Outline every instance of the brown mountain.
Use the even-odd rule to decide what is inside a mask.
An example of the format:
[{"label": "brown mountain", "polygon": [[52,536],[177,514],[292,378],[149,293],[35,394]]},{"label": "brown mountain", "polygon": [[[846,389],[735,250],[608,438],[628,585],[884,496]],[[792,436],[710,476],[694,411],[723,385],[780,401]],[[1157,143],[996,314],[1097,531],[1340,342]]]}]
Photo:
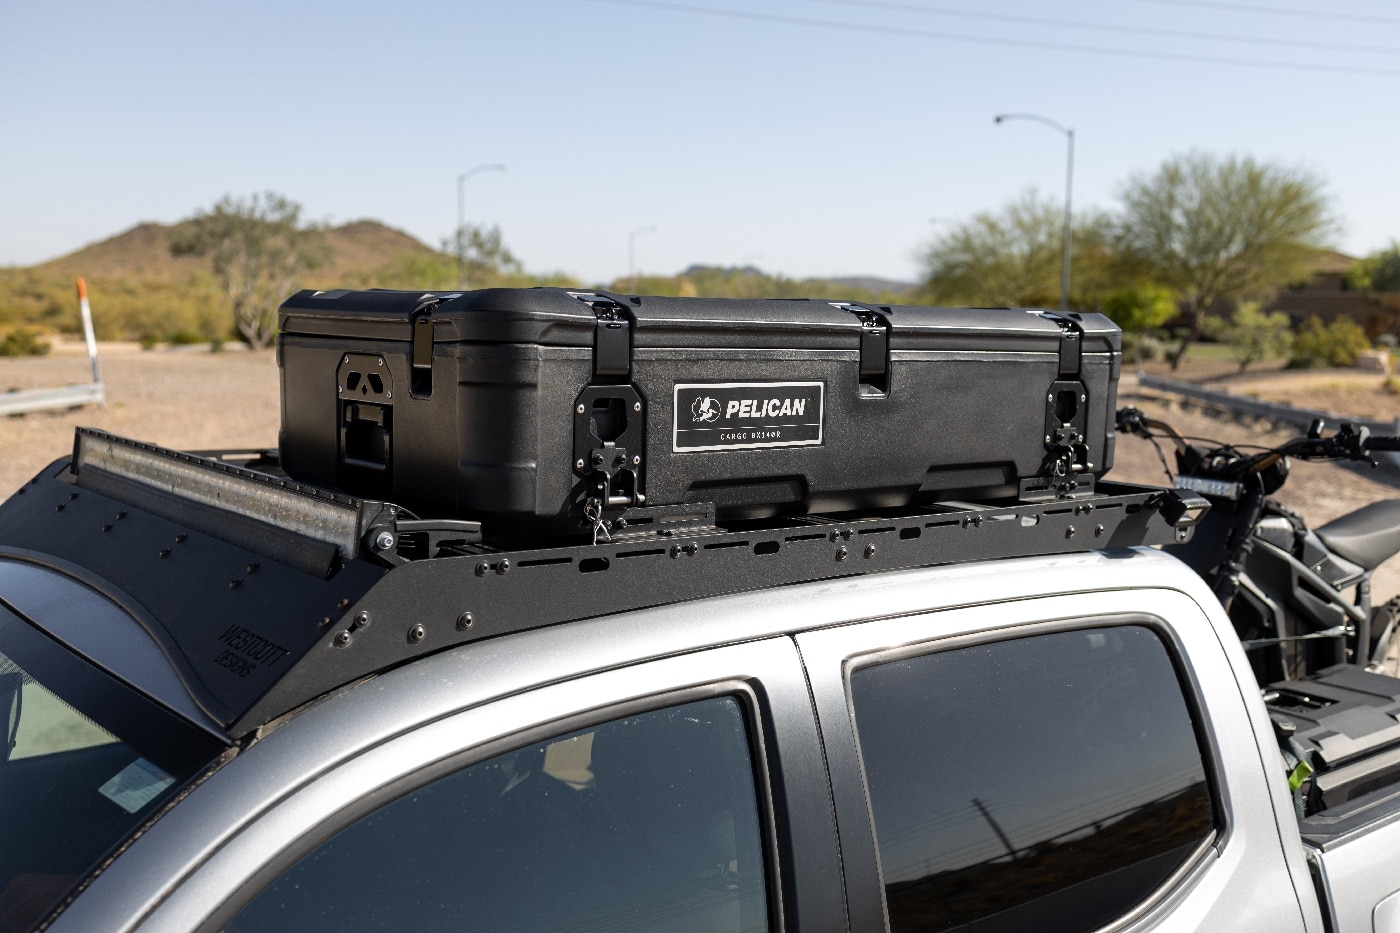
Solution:
[{"label": "brown mountain", "polygon": [[[188,256],[176,257],[170,253],[170,234],[179,227],[147,221],[108,239],[35,266],[36,271],[70,277],[80,275],[96,279],[139,279],[149,281],[184,282],[191,274],[210,269],[206,258]],[[401,253],[431,253],[432,249],[410,235],[373,220],[358,220],[327,230],[327,239],[333,252],[328,265],[317,271],[316,279],[339,280],[378,269]]]}]

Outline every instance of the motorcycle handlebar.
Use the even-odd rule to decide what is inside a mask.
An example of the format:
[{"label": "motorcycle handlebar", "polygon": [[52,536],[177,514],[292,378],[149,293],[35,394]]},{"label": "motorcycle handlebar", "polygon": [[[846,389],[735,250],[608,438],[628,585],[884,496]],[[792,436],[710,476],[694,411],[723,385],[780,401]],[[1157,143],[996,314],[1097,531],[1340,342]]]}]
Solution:
[{"label": "motorcycle handlebar", "polygon": [[1400,451],[1400,437],[1392,436],[1380,436],[1372,435],[1367,440],[1365,446],[1367,450],[1384,451]]}]

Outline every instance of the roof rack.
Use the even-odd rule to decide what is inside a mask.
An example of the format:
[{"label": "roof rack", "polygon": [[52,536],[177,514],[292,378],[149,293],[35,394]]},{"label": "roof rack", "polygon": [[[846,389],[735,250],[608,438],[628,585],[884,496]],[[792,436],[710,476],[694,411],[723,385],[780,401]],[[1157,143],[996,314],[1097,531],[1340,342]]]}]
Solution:
[{"label": "roof rack", "polygon": [[420,520],[389,503],[362,500],[279,478],[273,453],[197,457],[80,428],[73,458],[45,471],[0,508],[0,557],[47,563],[121,597],[187,676],[192,694],[236,737],[342,685],[448,647],[515,632],[636,609],[780,585],[939,564],[1188,541],[1205,504],[1176,491],[1101,481],[1092,497],[1032,502],[950,502],[853,513],[791,516],[716,526],[704,505],[658,508],[619,536],[591,543],[500,549],[482,541],[476,522]]}]

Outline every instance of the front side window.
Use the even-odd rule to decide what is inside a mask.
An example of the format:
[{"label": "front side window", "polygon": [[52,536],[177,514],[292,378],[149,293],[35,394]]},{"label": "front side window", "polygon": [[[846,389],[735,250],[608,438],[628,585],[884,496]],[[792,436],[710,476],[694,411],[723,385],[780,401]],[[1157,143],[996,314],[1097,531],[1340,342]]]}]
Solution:
[{"label": "front side window", "polygon": [[424,786],[358,820],[301,859],[257,895],[224,928],[229,931],[488,931],[523,933],[536,931],[702,933],[748,933],[769,929],[764,860],[750,744],[740,703],[731,697],[720,697],[622,718],[492,758]]},{"label": "front side window", "polygon": [[56,908],[72,888],[224,749],[222,745],[104,674],[4,609],[0,609],[0,931],[26,931]]},{"label": "front side window", "polygon": [[1214,832],[1215,820],[1202,754],[1180,681],[1163,640],[1146,626],[1128,625],[1048,634],[962,648],[856,669],[850,677],[850,688],[877,839],[891,931],[995,930],[1078,933],[1102,927],[1152,896]]}]

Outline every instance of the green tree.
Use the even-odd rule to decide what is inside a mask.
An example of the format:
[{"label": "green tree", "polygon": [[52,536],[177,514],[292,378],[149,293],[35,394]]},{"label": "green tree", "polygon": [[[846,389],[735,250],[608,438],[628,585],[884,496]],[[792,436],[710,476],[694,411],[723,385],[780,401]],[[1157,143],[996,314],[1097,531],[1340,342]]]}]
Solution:
[{"label": "green tree", "polygon": [[1144,356],[1144,345],[1149,343],[1149,332],[1162,327],[1179,312],[1170,289],[1149,283],[1116,288],[1105,293],[1100,302],[1100,310],[1124,331],[1123,339],[1125,356],[1131,352],[1140,366]]},{"label": "green tree", "polygon": [[1235,357],[1239,363],[1239,372],[1243,374],[1250,363],[1287,356],[1292,348],[1293,338],[1290,319],[1287,314],[1280,312],[1265,313],[1257,302],[1242,302],[1228,321],[1218,328],[1217,336],[1229,344]]},{"label": "green tree", "polygon": [[[932,302],[981,306],[1057,307],[1059,302],[1063,236],[1063,205],[1030,189],[997,211],[981,213],[941,234],[924,250],[924,296]],[[1083,211],[1073,223],[1071,264],[1072,304],[1080,308],[1095,304],[1100,290],[1113,275],[1104,273],[1112,258],[1106,250],[1107,219],[1101,214]]]},{"label": "green tree", "polygon": [[[456,230],[454,247],[458,266],[458,287],[489,287],[504,278],[523,275],[523,267],[520,260],[505,246],[499,226],[488,227],[468,224]],[[443,253],[448,252],[448,244],[444,244]]]},{"label": "green tree", "polygon": [[1393,242],[1388,249],[1373,253],[1355,263],[1347,275],[1348,284],[1353,288],[1387,293],[1400,292],[1400,243]]},{"label": "green tree", "polygon": [[209,256],[218,286],[231,307],[237,327],[252,348],[266,348],[276,334],[278,305],[294,288],[300,276],[330,258],[322,226],[302,223],[300,205],[273,191],[241,198],[226,195],[207,211],[201,211],[171,234],[171,250],[175,254]]},{"label": "green tree", "polygon": [[1321,181],[1305,171],[1234,156],[1223,158],[1197,152],[1170,157],[1153,175],[1136,175],[1124,185],[1117,243],[1119,256],[1177,293],[1191,328],[1171,359],[1175,369],[1191,344],[1201,336],[1207,315],[1226,304],[1266,298],[1280,287],[1305,276],[1309,259],[1335,229]]}]

